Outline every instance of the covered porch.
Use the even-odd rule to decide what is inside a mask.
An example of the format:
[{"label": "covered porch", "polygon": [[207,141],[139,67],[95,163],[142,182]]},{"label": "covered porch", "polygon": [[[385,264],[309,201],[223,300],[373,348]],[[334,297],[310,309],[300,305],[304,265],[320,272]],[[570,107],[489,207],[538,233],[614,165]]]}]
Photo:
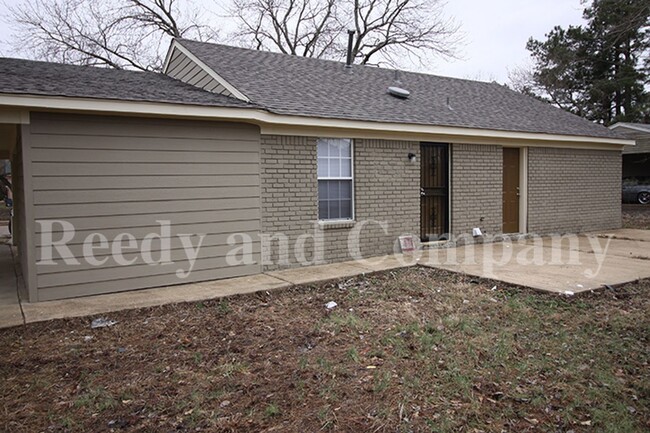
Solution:
[{"label": "covered porch", "polygon": [[19,287],[23,287],[19,282],[20,275],[13,256],[11,242],[11,238],[7,226],[0,226],[0,320],[3,326],[16,326],[25,323],[21,306],[21,299],[25,299],[25,294],[19,291]]}]

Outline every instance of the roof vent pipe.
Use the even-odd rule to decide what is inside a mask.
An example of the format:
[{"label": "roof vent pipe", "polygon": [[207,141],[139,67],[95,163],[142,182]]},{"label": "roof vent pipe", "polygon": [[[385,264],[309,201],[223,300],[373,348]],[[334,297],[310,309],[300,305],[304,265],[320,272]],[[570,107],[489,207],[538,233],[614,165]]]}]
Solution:
[{"label": "roof vent pipe", "polygon": [[351,68],[353,60],[352,54],[352,50],[354,38],[355,30],[348,30],[348,46],[347,51],[346,68]]}]

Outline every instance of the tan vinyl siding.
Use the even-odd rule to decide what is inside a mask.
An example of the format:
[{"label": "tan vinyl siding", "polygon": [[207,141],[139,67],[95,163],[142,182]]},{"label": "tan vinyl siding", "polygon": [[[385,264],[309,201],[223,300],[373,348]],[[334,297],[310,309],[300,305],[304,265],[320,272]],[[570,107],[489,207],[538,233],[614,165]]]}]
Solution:
[{"label": "tan vinyl siding", "polygon": [[195,63],[183,53],[177,49],[174,49],[171,55],[166,74],[174,78],[186,83],[205,90],[227,96],[232,96],[232,93],[229,91],[209,74],[205,69]]},{"label": "tan vinyl siding", "polygon": [[[29,139],[33,185],[35,245],[40,246],[43,229],[38,220],[65,220],[75,226],[75,236],[67,245],[80,264],[68,264],[54,252],[56,265],[36,264],[36,281],[38,301],[247,275],[260,272],[260,192],[259,163],[260,155],[259,128],[242,124],[63,115],[33,113]],[[95,255],[96,259],[109,258],[102,266],[93,266],[83,259],[83,243],[88,234],[102,233],[110,242],[121,233],[128,233],[136,239],[138,250],[123,252],[127,260],[136,259],[134,263],[126,266],[117,263],[108,249],[98,249]],[[171,221],[170,253],[173,264],[150,266],[138,251],[147,234],[162,232],[158,221]],[[229,267],[225,257],[232,248],[227,239],[234,233],[244,233],[252,237],[254,262]],[[189,265],[178,234],[205,234],[192,273],[183,280],[175,275],[178,268],[187,271]],[[59,239],[63,234],[59,225],[54,225],[53,240]],[[42,251],[37,247],[36,260],[40,259]],[[153,251],[154,260],[161,254]]]},{"label": "tan vinyl siding", "polygon": [[636,138],[636,146],[626,146],[623,150],[623,154],[633,154],[646,153],[650,153],[650,136],[645,138]]}]

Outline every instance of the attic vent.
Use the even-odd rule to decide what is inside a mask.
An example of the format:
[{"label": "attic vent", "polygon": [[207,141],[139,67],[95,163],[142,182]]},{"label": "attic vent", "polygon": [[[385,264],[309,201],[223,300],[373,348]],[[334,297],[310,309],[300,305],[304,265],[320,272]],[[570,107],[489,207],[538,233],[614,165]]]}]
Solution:
[{"label": "attic vent", "polygon": [[388,93],[392,96],[402,99],[406,99],[410,96],[410,92],[407,90],[398,87],[390,86],[392,87],[388,87]]}]

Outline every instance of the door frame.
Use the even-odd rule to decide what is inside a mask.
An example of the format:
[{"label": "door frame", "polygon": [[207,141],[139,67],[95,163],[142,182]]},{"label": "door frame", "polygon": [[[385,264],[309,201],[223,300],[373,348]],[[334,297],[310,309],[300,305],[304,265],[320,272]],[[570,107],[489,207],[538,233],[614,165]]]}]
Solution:
[{"label": "door frame", "polygon": [[520,193],[519,202],[519,233],[528,233],[528,147],[519,147],[520,158],[519,165],[520,166],[519,175],[519,189]]},{"label": "door frame", "polygon": [[505,145],[502,147],[519,148],[519,190],[520,194],[519,199],[519,233],[523,234],[528,233],[528,166],[529,156],[528,154],[529,148],[525,146],[513,145]]},{"label": "door frame", "polygon": [[[448,241],[452,232],[452,177],[452,144],[443,142],[422,141],[419,143],[420,147],[420,158],[422,158],[421,148],[425,146],[444,146],[446,149],[446,174],[447,172],[445,190],[447,198],[447,206],[445,218],[445,223],[444,223],[446,232],[441,234],[446,235]],[[420,221],[420,228],[422,225],[422,200],[420,200],[420,211],[419,215]],[[420,179],[419,189],[421,192],[422,184]],[[420,239],[422,239],[423,233],[419,233]],[[419,165],[421,171],[421,166],[422,162],[420,161]],[[436,241],[428,241],[432,243]]]},{"label": "door frame", "polygon": [[[502,159],[501,182],[502,186],[501,213],[501,228],[500,232],[504,234],[515,234],[521,232],[521,192],[521,148],[513,146],[502,147]],[[516,212],[516,219],[512,219],[512,212]],[[516,200],[516,209],[513,201]],[[517,174],[516,178],[514,175],[515,171]]]}]

